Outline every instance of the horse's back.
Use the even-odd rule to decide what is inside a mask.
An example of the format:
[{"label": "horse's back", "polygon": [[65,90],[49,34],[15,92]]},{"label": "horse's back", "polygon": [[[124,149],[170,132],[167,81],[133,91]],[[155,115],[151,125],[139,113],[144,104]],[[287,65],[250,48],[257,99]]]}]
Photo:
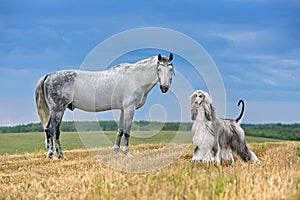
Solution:
[{"label": "horse's back", "polygon": [[[124,106],[135,104],[136,109],[137,108],[141,107],[145,102],[147,94],[152,87],[148,88],[144,83],[144,77],[145,73],[140,69],[136,68],[130,68],[131,64],[122,64],[107,70],[101,71],[66,70],[56,72],[48,75],[45,81],[45,86],[49,101],[53,106],[62,110],[68,108],[72,110],[76,108],[86,111],[92,112],[96,112],[114,109],[123,109]],[[146,89],[148,91],[141,91]],[[153,82],[154,86],[155,82]]]}]

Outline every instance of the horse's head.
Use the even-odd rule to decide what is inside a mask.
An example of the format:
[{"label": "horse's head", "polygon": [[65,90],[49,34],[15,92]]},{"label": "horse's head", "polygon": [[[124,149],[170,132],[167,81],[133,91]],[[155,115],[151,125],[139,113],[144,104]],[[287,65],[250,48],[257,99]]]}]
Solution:
[{"label": "horse's head", "polygon": [[173,54],[171,53],[170,52],[169,58],[163,57],[159,54],[158,56],[157,69],[157,74],[160,84],[160,88],[162,93],[166,93],[168,90],[170,86],[172,81],[172,77],[175,73],[174,72],[174,68],[172,62],[173,58]]}]

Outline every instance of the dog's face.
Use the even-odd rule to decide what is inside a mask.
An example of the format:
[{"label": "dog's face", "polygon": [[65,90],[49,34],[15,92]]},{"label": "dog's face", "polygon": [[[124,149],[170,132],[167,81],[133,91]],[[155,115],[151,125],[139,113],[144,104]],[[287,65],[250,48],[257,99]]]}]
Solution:
[{"label": "dog's face", "polygon": [[196,91],[193,95],[194,100],[193,101],[194,106],[193,104],[193,106],[197,109],[200,107],[204,100],[205,96],[203,93],[204,92],[198,91]]},{"label": "dog's face", "polygon": [[207,120],[212,120],[210,119],[214,118],[214,109],[212,105],[212,101],[209,95],[205,92],[201,90],[197,90],[191,95],[190,100],[191,106],[191,110],[192,120],[196,120],[197,114],[198,116],[198,111],[200,107],[203,107],[204,113]]}]

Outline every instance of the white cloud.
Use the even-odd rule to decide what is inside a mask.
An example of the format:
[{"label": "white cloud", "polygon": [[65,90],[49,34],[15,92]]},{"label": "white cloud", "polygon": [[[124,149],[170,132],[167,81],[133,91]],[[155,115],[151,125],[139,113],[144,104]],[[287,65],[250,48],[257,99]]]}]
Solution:
[{"label": "white cloud", "polygon": [[228,33],[219,34],[219,36],[232,41],[237,43],[248,42],[249,40],[252,41],[259,39],[261,36],[261,32],[247,31],[246,32],[242,32]]},{"label": "white cloud", "polygon": [[300,69],[292,69],[276,68],[271,68],[271,67],[266,70],[275,78],[280,79],[286,81],[288,81],[295,82],[293,81],[300,82],[299,78],[300,76]]},{"label": "white cloud", "polygon": [[264,83],[271,86],[277,86],[278,85],[273,79],[269,78],[263,78],[262,81]]},{"label": "white cloud", "polygon": [[282,64],[284,66],[300,66],[300,60],[292,59],[284,59],[280,60],[279,64]]},{"label": "white cloud", "polygon": [[266,49],[265,48],[267,47],[264,45],[272,45],[271,36],[269,31],[262,29],[260,29],[256,27],[251,29],[252,28],[245,29],[245,27],[241,28],[237,28],[234,30],[227,31],[226,29],[221,31],[215,35],[226,40],[232,45],[232,48],[237,48],[245,50],[250,49],[253,51],[255,49],[260,50],[260,48]]}]

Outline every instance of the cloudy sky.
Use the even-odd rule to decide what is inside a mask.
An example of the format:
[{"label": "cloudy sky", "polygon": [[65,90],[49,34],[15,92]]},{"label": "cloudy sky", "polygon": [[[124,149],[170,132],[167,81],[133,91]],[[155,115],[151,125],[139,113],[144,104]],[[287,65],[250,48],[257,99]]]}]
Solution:
[{"label": "cloudy sky", "polygon": [[[10,0],[0,0],[0,126],[38,122],[38,118],[36,113],[34,92],[36,83],[41,76],[50,72],[65,69],[79,69],[84,60],[97,45],[116,34],[133,29],[147,27],[157,27],[170,29],[186,35],[203,47],[216,65],[223,81],[226,94],[226,115],[216,105],[221,117],[235,118],[239,112],[236,102],[240,99],[244,99],[246,103],[246,111],[243,123],[291,123],[300,122],[300,0],[270,0],[186,1],[95,1],[64,1],[48,0],[42,1],[34,0],[22,1]],[[190,121],[188,103],[188,94],[185,101],[180,102],[182,98],[179,93],[174,90],[165,95],[161,94],[158,88],[154,88],[151,92],[144,108],[136,112],[135,120],[144,120]],[[198,89],[207,90],[208,86],[201,76],[193,77],[193,66],[182,57],[175,52],[174,65],[178,73],[173,80],[174,85],[182,78],[188,81],[193,90]],[[167,56],[168,52],[153,49],[136,51],[125,56],[114,62],[134,62],[161,53]],[[105,113],[97,115],[98,120],[115,119],[116,113]],[[69,111],[65,115],[64,120],[79,120]],[[84,113],[80,113],[80,119],[91,119],[96,116]],[[181,89],[185,90],[184,85],[180,85]],[[220,100],[214,99],[217,105]]]}]

